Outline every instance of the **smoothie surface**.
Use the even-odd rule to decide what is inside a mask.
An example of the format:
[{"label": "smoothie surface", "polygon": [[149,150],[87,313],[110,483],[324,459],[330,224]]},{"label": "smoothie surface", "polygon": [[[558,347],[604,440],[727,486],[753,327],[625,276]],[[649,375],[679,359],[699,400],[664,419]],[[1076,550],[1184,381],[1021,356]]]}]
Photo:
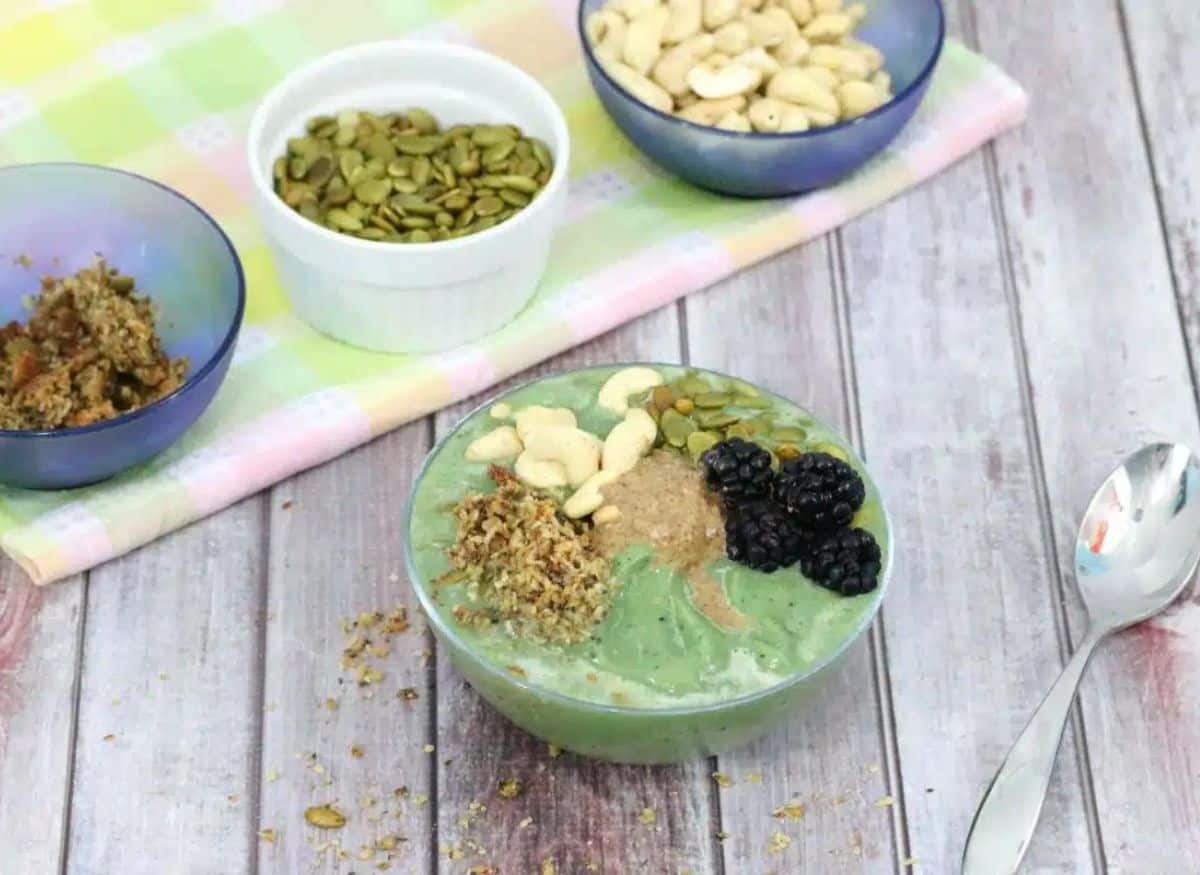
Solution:
[{"label": "smoothie surface", "polygon": [[[431,455],[414,495],[409,536],[415,582],[431,599],[441,620],[473,654],[535,686],[589,702],[650,709],[718,703],[774,686],[833,657],[872,615],[885,588],[847,599],[811,583],[796,566],[766,574],[721,557],[704,561],[701,575],[662,565],[650,544],[631,543],[611,562],[615,590],[611,610],[586,641],[560,646],[514,636],[501,623],[485,629],[459,622],[452,613],[457,604],[479,609],[462,584],[433,583],[451,568],[446,552],[455,542],[454,505],[469,492],[489,492],[495,488],[486,463],[468,461],[463,455],[470,442],[501,425],[485,407],[466,419]],[[573,409],[580,427],[603,437],[621,418],[596,404],[597,393],[606,379],[625,365],[585,369],[545,378],[496,398],[518,409],[535,404]],[[763,391],[777,426],[794,426],[807,431],[804,449],[823,443],[841,448],[866,481],[867,497],[854,522],[876,536],[886,561],[891,551],[886,523],[877,490],[842,438],[796,406]],[[682,367],[653,365],[669,381],[692,372],[719,384],[728,378]]]}]

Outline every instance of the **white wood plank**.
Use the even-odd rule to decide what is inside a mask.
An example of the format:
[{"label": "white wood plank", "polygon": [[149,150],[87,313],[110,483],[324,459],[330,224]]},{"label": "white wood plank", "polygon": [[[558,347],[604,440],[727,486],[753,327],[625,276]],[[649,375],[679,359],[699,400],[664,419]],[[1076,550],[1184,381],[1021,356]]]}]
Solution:
[{"label": "white wood plank", "polygon": [[[271,494],[270,562],[263,730],[261,830],[275,830],[276,840],[259,842],[260,872],[307,872],[322,847],[334,841],[350,859],[336,865],[337,846],[320,851],[332,871],[367,869],[388,861],[399,873],[429,870],[431,803],[432,756],[422,749],[431,741],[431,646],[404,571],[402,525],[410,484],[428,445],[428,423],[417,421],[327,465],[302,474],[276,487]],[[360,688],[357,670],[340,666],[347,639],[341,623],[364,612],[389,611],[399,605],[407,607],[410,629],[385,637],[377,626],[361,634],[375,646],[390,638],[387,653],[365,654],[365,662],[382,671],[382,679]],[[306,808],[330,803],[350,819],[344,829],[319,833],[304,822]],[[418,698],[405,700],[399,692],[411,687]],[[386,849],[389,836],[398,839],[394,852]],[[370,861],[359,856],[370,845]],[[407,800],[395,793],[406,786]]]},{"label": "white wood plank", "polygon": [[[602,872],[717,872],[709,762],[699,761],[675,767],[624,767],[590,761],[567,754],[551,761],[546,746],[507,722],[476,696],[441,653],[438,658],[438,733],[439,843],[451,848],[471,840],[490,852],[457,862],[441,856],[439,872],[460,874],[466,864],[497,864],[502,872],[536,872],[545,859],[554,859],[559,873],[582,873],[589,862],[599,865]],[[675,306],[658,311],[541,366],[517,380],[588,364],[635,359],[677,361],[681,352]],[[494,798],[498,780],[515,776],[525,783],[524,796],[511,801]],[[437,415],[438,434],[446,432],[476,401],[472,401]],[[486,803],[490,810],[467,826],[460,822],[472,800]],[[654,808],[658,822],[650,828],[636,819],[644,807]],[[518,826],[527,815],[534,820],[525,829]]]},{"label": "white wood plank", "polygon": [[[895,871],[898,856],[891,819],[899,814],[900,792],[888,785],[881,715],[869,642],[863,639],[823,695],[818,707],[793,719],[788,725],[748,748],[719,757],[718,768],[735,783],[719,792],[723,830],[729,834],[723,845],[725,871],[824,871],[878,873]],[[686,300],[690,362],[735,374],[792,398],[821,418],[846,430],[847,405],[828,243],[823,241],[790,251]],[[795,798],[806,807],[803,821],[772,818],[772,810]],[[773,855],[766,851],[771,834],[781,830],[793,840],[787,851]],[[896,799],[897,809],[876,807],[874,803],[888,795]]]},{"label": "white wood plank", "polygon": [[84,584],[79,576],[42,590],[32,586],[15,564],[5,560],[0,565],[0,859],[5,875],[38,875],[60,869],[71,767],[80,630]]},{"label": "white wood plank", "polygon": [[1194,372],[1200,367],[1200,150],[1195,147],[1200,126],[1200,4],[1187,0],[1160,0],[1154,3],[1122,3],[1136,78],[1137,90],[1151,152],[1164,226],[1170,248],[1178,302],[1184,317]]},{"label": "white wood plank", "polygon": [[[1060,667],[1060,645],[1054,623],[1055,588],[1045,547],[1002,266],[982,156],[973,156],[922,188],[849,226],[843,233],[846,289],[865,450],[888,495],[897,533],[897,580],[884,614],[897,733],[913,855],[929,873],[956,871],[973,812],[996,767]],[[1077,761],[1069,739],[1029,860],[1029,871],[1090,872],[1092,858]]]},{"label": "white wood plank", "polygon": [[[981,46],[1036,93],[1028,123],[997,143],[995,152],[1016,290],[1019,297],[1050,510],[1074,638],[1081,634],[1083,620],[1071,575],[1070,552],[1078,520],[1093,489],[1119,459],[1145,441],[1168,436],[1200,445],[1195,403],[1150,174],[1115,6],[1072,0],[1052,4],[1025,0],[1008,4],[974,3]],[[1081,690],[1083,712],[1108,867],[1115,872],[1200,871],[1200,655],[1194,636],[1200,610],[1195,601],[1104,646]],[[1054,46],[1055,64],[1030,46]]]},{"label": "white wood plank", "polygon": [[67,861],[68,871],[80,875],[122,872],[210,873],[248,868],[254,847],[251,834],[257,787],[259,640],[264,555],[262,501],[253,499],[92,572],[88,592]]}]

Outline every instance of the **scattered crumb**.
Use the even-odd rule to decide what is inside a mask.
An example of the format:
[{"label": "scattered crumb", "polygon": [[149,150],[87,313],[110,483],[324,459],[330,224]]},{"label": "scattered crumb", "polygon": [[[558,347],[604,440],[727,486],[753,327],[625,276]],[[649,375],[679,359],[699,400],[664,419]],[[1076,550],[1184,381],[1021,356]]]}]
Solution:
[{"label": "scattered crumb", "polygon": [[517,677],[526,677],[527,675],[526,671],[518,665],[512,664],[506,666],[506,670],[511,674]]},{"label": "scattered crumb", "polygon": [[779,819],[784,819],[796,821],[801,820],[805,814],[805,808],[803,804],[796,800],[792,800],[776,808],[772,812],[772,816]]},{"label": "scattered crumb", "polygon": [[331,805],[307,807],[304,815],[307,822],[314,827],[321,829],[339,829],[346,825],[347,817]]},{"label": "scattered crumb", "polygon": [[339,709],[339,703],[336,699],[332,698],[326,698],[324,702],[324,706],[327,710],[331,711],[335,711]]},{"label": "scattered crumb", "polygon": [[110,742],[116,739],[116,734],[109,733],[104,736],[102,740],[106,742]]},{"label": "scattered crumb", "polygon": [[436,750],[435,745],[427,743],[423,747],[423,751],[426,753],[432,753]]},{"label": "scattered crumb", "polygon": [[468,875],[499,875],[499,870],[495,867],[489,864],[472,866],[468,871]]},{"label": "scattered crumb", "polygon": [[886,808],[892,806],[894,803],[894,798],[888,794],[878,799],[874,804],[876,808]]},{"label": "scattered crumb", "polygon": [[352,744],[349,748],[349,753],[353,758],[360,759],[364,756],[364,750],[362,746],[358,744]]},{"label": "scattered crumb", "polygon": [[413,800],[416,805],[421,806],[428,804],[429,798],[426,794],[421,793],[413,795]]},{"label": "scattered crumb", "polygon": [[30,257],[26,254],[20,254],[14,259],[14,263],[26,269],[29,269],[33,263]]},{"label": "scattered crumb", "polygon": [[715,833],[716,840],[723,842],[730,837],[730,833],[722,830]]},{"label": "scattered crumb", "polygon": [[647,807],[642,809],[638,817],[639,822],[644,825],[651,825],[655,824],[657,820],[656,813],[652,808]]},{"label": "scattered crumb", "polygon": [[278,780],[280,776],[280,772],[275,769],[271,769],[266,772],[265,777],[266,782],[274,782]]},{"label": "scattered crumb", "polygon": [[912,867],[917,865],[919,861],[916,857],[908,857],[903,861],[902,865],[906,867]]},{"label": "scattered crumb", "polygon": [[240,798],[238,794],[230,794],[227,798],[229,803],[232,805],[236,805]]},{"label": "scattered crumb", "polygon": [[521,781],[514,777],[510,777],[499,782],[497,793],[502,797],[508,799],[513,799],[519,797],[523,791],[523,786]]},{"label": "scattered crumb", "polygon": [[278,838],[278,834],[276,830],[272,828],[265,828],[260,830],[258,834],[261,840],[268,843],[275,844]]},{"label": "scattered crumb", "polygon": [[746,783],[751,784],[762,784],[764,779],[762,773],[758,771],[755,771],[748,774],[746,778]]},{"label": "scattered crumb", "polygon": [[533,817],[528,816],[519,821],[518,827],[522,829],[528,828],[534,821]]},{"label": "scattered crumb", "polygon": [[726,774],[719,772],[715,772],[711,775],[720,788],[730,788],[733,784],[732,779]]},{"label": "scattered crumb", "polygon": [[557,759],[562,755],[563,749],[553,744],[548,744],[548,753],[551,759]]},{"label": "scattered crumb", "polygon": [[419,695],[416,689],[412,687],[406,687],[399,690],[398,695],[402,700],[411,701],[418,699]]},{"label": "scattered crumb", "polygon": [[541,862],[541,875],[557,875],[557,869],[555,861],[553,858],[547,858]]},{"label": "scattered crumb", "polygon": [[166,672],[159,672],[157,676],[160,681],[165,681],[169,678]]},{"label": "scattered crumb", "polygon": [[286,500],[282,502],[281,507],[282,510],[287,510],[291,509],[294,505],[294,500]]},{"label": "scattered crumb", "polygon": [[781,831],[777,830],[771,834],[768,843],[768,851],[771,853],[780,853],[790,847],[792,843],[791,837]]},{"label": "scattered crumb", "polygon": [[590,861],[585,864],[586,870],[590,872],[595,872],[600,871],[600,864],[595,861]]}]

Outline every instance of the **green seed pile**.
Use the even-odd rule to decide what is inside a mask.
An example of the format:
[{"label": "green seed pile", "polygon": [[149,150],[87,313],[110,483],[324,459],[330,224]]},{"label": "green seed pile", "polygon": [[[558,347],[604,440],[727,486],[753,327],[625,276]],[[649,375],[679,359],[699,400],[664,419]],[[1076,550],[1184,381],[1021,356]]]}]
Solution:
[{"label": "green seed pile", "polygon": [[807,430],[800,426],[777,423],[770,411],[773,403],[751,385],[737,380],[720,381],[693,371],[669,384],[656,387],[634,400],[646,410],[658,424],[661,445],[686,452],[695,460],[718,443],[729,438],[738,437],[755,442],[771,453],[774,463],[796,457],[805,451],[818,450],[844,456],[840,448],[821,442],[809,445]]},{"label": "green seed pile", "polygon": [[401,243],[425,243],[462,237],[492,228],[528,206],[550,179],[554,164],[549,148],[540,140],[527,136],[515,125],[461,124],[442,130],[436,118],[426,110],[416,108],[380,115],[355,110],[312,118],[306,125],[307,135],[288,140],[287,153],[276,160],[273,167],[275,191],[297,213],[334,231],[368,240]]}]

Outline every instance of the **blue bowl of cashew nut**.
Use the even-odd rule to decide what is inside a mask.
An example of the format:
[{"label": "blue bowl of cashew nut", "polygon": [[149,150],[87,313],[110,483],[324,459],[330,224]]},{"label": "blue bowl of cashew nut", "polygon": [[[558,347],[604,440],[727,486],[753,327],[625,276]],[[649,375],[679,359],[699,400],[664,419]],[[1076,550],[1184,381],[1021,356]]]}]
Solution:
[{"label": "blue bowl of cashew nut", "polygon": [[802,193],[834,184],[884,149],[910,120],[926,92],[945,39],[945,17],[941,0],[784,0],[771,4],[733,0],[584,0],[579,5],[578,26],[589,76],[606,112],[637,148],[665,169],[702,188],[736,196],[769,197]]}]

